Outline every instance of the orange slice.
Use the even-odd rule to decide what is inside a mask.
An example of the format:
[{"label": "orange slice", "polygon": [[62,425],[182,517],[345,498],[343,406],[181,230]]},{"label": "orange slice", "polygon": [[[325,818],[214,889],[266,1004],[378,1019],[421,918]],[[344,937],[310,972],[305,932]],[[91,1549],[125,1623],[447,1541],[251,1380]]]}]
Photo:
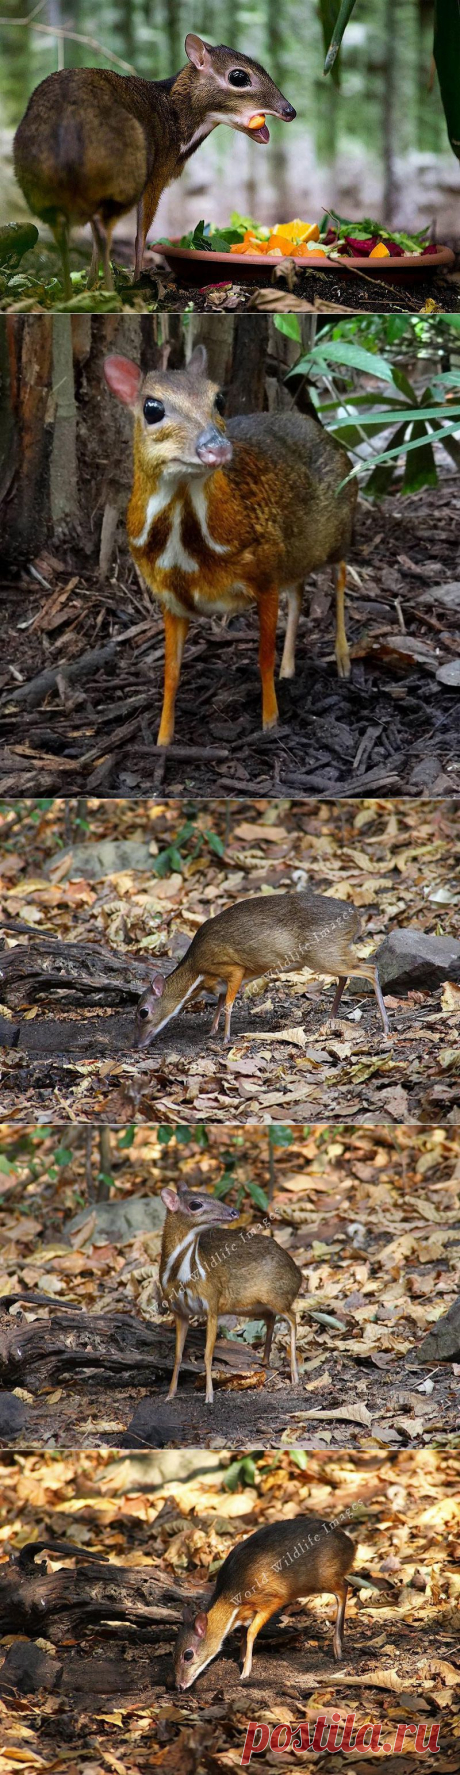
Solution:
[{"label": "orange slice", "polygon": [[247,126],[248,128],[253,130],[258,129],[265,124],[265,114],[259,113],[261,114],[254,114],[250,120]]},{"label": "orange slice", "polygon": [[382,258],[390,255],[388,247],[383,242],[379,242],[371,251],[368,258]]}]

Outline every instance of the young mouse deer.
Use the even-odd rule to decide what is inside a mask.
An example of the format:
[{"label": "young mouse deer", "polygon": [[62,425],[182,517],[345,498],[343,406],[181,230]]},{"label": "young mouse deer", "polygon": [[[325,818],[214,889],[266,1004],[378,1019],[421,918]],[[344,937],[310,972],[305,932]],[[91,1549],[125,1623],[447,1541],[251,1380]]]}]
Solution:
[{"label": "young mouse deer", "polygon": [[219,1315],[241,1313],[252,1319],[261,1317],[266,1325],[264,1360],[268,1368],[275,1320],[278,1314],[290,1322],[291,1380],[294,1385],[298,1380],[296,1353],[296,1320],[293,1305],[302,1281],[302,1273],[289,1254],[273,1239],[244,1228],[227,1233],[218,1229],[231,1226],[239,1218],[238,1211],[204,1192],[192,1192],[182,1185],[178,1192],[168,1187],[161,1192],[167,1211],[163,1232],[159,1277],[161,1290],[174,1315],[176,1331],[176,1357],[168,1398],[174,1398],[190,1318],[196,1314],[207,1319],[205,1359],[206,1403],[213,1403],[212,1360],[217,1334]]},{"label": "young mouse deer", "polygon": [[337,1612],[333,1638],[334,1659],[340,1660],[348,1588],[347,1575],[352,1567],[355,1551],[353,1541],[340,1527],[313,1516],[297,1516],[292,1519],[273,1522],[241,1541],[232,1549],[219,1570],[213,1592],[206,1608],[186,1607],[176,1642],[174,1664],[176,1687],[182,1691],[188,1689],[213,1658],[217,1656],[228,1633],[237,1627],[247,1628],[246,1650],[241,1676],[244,1681],[251,1675],[253,1643],[264,1624],[277,1612],[298,1599],[325,1593],[336,1595]]},{"label": "young mouse deer", "polygon": [[164,80],[150,81],[135,75],[120,75],[111,69],[83,68],[55,71],[34,90],[14,140],[14,170],[30,209],[50,225],[61,254],[66,299],[72,296],[69,265],[69,227],[90,222],[94,241],[89,287],[97,283],[101,261],[106,289],[114,288],[109,253],[114,225],[121,216],[137,205],[135,279],[141,276],[145,241],[164,188],[178,177],[199,145],[221,122],[263,144],[270,140],[265,114],[290,122],[297,114],[262,67],[251,58],[222,45],[213,47],[191,31],[184,40],[188,63],[178,74]]},{"label": "young mouse deer", "polygon": [[305,577],[316,568],[330,562],[334,569],[336,588],[336,658],[339,675],[347,677],[351,668],[344,624],[345,561],[352,533],[357,483],[346,479],[352,464],[343,448],[314,418],[296,411],[235,417],[224,424],[218,387],[208,378],[206,351],[199,345],[183,371],[158,369],[143,377],[136,363],[116,355],[107,358],[103,370],[110,388],[134,413],[134,478],[127,518],[128,540],[135,564],[162,609],[165,627],[164,700],[157,744],[166,745],[173,740],[175,701],[187,631],[193,617],[258,609],[263,727],[270,728],[278,716],[274,678],[279,597],[283,591],[288,595],[288,618],[280,676],[294,677],[295,647]]}]

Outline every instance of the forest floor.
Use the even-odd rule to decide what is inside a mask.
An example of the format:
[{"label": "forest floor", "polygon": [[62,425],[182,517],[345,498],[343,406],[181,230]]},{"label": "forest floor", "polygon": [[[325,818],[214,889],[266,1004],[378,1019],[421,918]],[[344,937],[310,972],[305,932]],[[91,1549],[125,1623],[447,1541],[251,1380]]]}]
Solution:
[{"label": "forest floor", "polygon": [[18,1448],[187,1447],[239,1449],[243,1431],[250,1446],[337,1449],[458,1448],[460,1365],[425,1358],[421,1342],[456,1299],[460,1286],[459,1199],[459,1136],[445,1129],[279,1129],[274,1188],[269,1210],[271,1233],[301,1268],[303,1278],[297,1305],[300,1383],[290,1389],[285,1324],[277,1322],[271,1368],[267,1375],[261,1362],[264,1325],[233,1317],[217,1344],[214,1362],[214,1406],[204,1405],[204,1328],[189,1330],[176,1401],[165,1400],[173,1365],[173,1320],[161,1310],[158,1279],[164,1209],[158,1193],[164,1186],[225,1187],[226,1200],[240,1207],[242,1227],[267,1228],[267,1139],[255,1130],[211,1129],[201,1140],[185,1127],[166,1145],[153,1128],[112,1133],[111,1200],[86,1202],[85,1141],[48,1128],[34,1130],[33,1143],[21,1141],[14,1123],[3,1129],[0,1302],[0,1385],[23,1401],[23,1421],[12,1438],[0,1416],[0,1443]]},{"label": "forest floor", "polygon": [[[0,1085],[1,1114],[30,1122],[58,1110],[63,1119],[164,1122],[383,1121],[460,1121],[459,1035],[460,989],[452,983],[432,992],[413,991],[399,998],[386,993],[392,1036],[385,1042],[371,988],[354,980],[333,1025],[328,1022],[331,988],[303,973],[262,979],[246,989],[233,1013],[231,1046],[209,1036],[211,1007],[187,1010],[144,1052],[135,1048],[135,1005],[153,964],[177,961],[203,919],[255,890],[306,885],[352,900],[361,911],[363,934],[375,947],[394,925],[456,935],[458,823],[454,804],[401,802],[331,803],[208,803],[204,809],[189,803],[93,801],[83,833],[61,802],[5,808],[0,831],[3,854],[3,1003],[15,1045],[4,1049]],[[102,958],[100,983],[71,963],[77,942],[92,961]],[[49,970],[48,945],[56,964]],[[117,963],[114,981],[106,969]]]},{"label": "forest floor", "polygon": [[[352,662],[350,681],[338,681],[333,650],[334,611],[331,570],[311,574],[300,626],[296,679],[279,683],[280,723],[265,735],[261,728],[256,615],[196,622],[187,643],[178,697],[175,744],[167,751],[155,749],[163,690],[163,624],[161,614],[137,580],[120,525],[117,557],[110,580],[101,583],[96,568],[98,519],[89,534],[86,524],[70,544],[44,550],[32,567],[3,575],[0,631],[3,665],[0,671],[0,793],[5,796],[106,790],[118,796],[167,791],[168,795],[264,795],[302,793],[346,797],[378,793],[415,796],[460,794],[458,687],[460,680],[459,477],[454,473],[443,476],[439,487],[408,496],[398,493],[377,504],[360,499],[350,565],[347,620]],[[33,682],[43,670],[51,674],[42,684]]]},{"label": "forest floor", "polygon": [[[59,256],[54,247],[43,242],[22,257],[19,271],[3,267],[1,310],[21,313],[68,309],[105,313],[126,310],[149,312],[216,312],[219,308],[243,312],[249,308],[277,307],[287,310],[300,299],[309,303],[313,312],[412,313],[456,313],[460,306],[460,271],[414,272],[411,277],[399,274],[381,278],[367,271],[302,270],[295,276],[293,292],[286,290],[286,281],[264,266],[259,277],[224,281],[221,265],[216,267],[216,282],[208,281],[201,286],[176,278],[153,253],[146,252],[144,276],[135,288],[127,277],[133,262],[133,242],[116,239],[115,293],[86,291],[83,276],[69,305],[64,303]],[[74,245],[71,252],[71,269],[80,274],[90,254]]]},{"label": "forest floor", "polygon": [[[385,1041],[370,986],[353,981],[334,1024],[328,1023],[331,987],[302,973],[262,979],[246,989],[233,1013],[231,1046],[209,1036],[211,1007],[187,1010],[142,1053],[135,1046],[134,1006],[150,975],[150,963],[177,961],[203,919],[257,889],[307,885],[351,899],[361,911],[363,934],[375,947],[393,925],[455,935],[458,903],[456,810],[443,802],[411,803],[260,803],[248,813],[247,803],[166,804],[96,800],[88,812],[88,839],[81,848],[78,823],[65,835],[65,807],[56,801],[41,811],[26,803],[3,814],[3,1002],[8,1014],[2,1037],[16,1044],[4,1049],[0,1090],[1,1114],[30,1122],[58,1109],[63,1118],[191,1122],[368,1121],[460,1121],[459,1036],[460,988],[452,983],[432,992],[412,991],[399,998],[386,993],[392,1036]],[[93,963],[101,957],[100,983],[72,961],[78,943]],[[119,967],[113,980],[106,967]]]},{"label": "forest floor", "polygon": [[[0,1563],[1,1630],[3,1654],[1,1767],[76,1775],[83,1766],[94,1775],[146,1775],[155,1765],[169,1775],[222,1775],[239,1767],[249,1722],[311,1727],[301,1767],[333,1775],[350,1766],[350,1755],[313,1750],[316,1721],[340,1726],[354,1714],[355,1728],[382,1726],[381,1753],[360,1747],[359,1769],[369,1775],[383,1762],[387,1775],[419,1775],[428,1758],[415,1749],[438,1726],[437,1770],[446,1775],[458,1769],[460,1667],[458,1645],[459,1456],[355,1456],[308,1455],[303,1472],[288,1453],[249,1458],[232,1480],[226,1459],[212,1471],[163,1472],[161,1455],[114,1461],[113,1456],[10,1456],[1,1472],[7,1549],[25,1565]],[[359,1534],[356,1567],[380,1578],[390,1571],[386,1589],[351,1587],[342,1663],[333,1665],[330,1642],[333,1603],[323,1597],[271,1621],[256,1644],[251,1679],[240,1685],[236,1637],[229,1637],[221,1653],[185,1696],[174,1690],[172,1654],[183,1601],[196,1598],[237,1539],[276,1518],[303,1514],[338,1517]],[[40,1572],[40,1626],[32,1625],[30,1602]],[[38,1568],[32,1564],[34,1540],[51,1548]],[[28,1694],[15,1675],[19,1664],[33,1671]],[[263,1767],[275,1767],[275,1756],[268,1749]]]}]

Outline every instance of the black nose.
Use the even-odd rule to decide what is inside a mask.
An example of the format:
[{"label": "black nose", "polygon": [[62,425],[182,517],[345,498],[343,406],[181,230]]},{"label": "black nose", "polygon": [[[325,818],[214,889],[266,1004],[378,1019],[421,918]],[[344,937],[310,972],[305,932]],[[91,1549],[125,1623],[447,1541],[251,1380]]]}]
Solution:
[{"label": "black nose", "polygon": [[293,120],[296,116],[296,110],[286,101],[283,105],[281,113],[282,118],[287,121]]}]

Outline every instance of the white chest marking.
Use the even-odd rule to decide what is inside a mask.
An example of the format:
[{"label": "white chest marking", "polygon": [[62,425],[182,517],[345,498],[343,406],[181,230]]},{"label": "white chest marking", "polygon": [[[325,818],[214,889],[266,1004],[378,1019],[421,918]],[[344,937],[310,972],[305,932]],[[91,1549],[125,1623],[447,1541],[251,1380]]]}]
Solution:
[{"label": "white chest marking", "polygon": [[204,542],[217,554],[225,554],[230,552],[230,547],[217,542],[210,533],[207,521],[207,511],[206,488],[202,483],[198,482],[189,485],[189,496],[198,521]]},{"label": "white chest marking", "polygon": [[177,568],[190,573],[198,571],[198,564],[188,553],[182,544],[181,527],[182,507],[176,504],[173,509],[172,523],[168,540],[162,554],[158,558],[157,565],[159,569],[165,570]]},{"label": "white chest marking", "polygon": [[[183,155],[189,154],[195,146],[207,136],[216,126],[216,122],[208,119],[198,127],[188,142],[181,144],[180,149],[180,154]],[[219,122],[222,120],[219,117]]]},{"label": "white chest marking", "polygon": [[148,499],[143,529],[139,535],[133,539],[134,546],[141,547],[147,542],[150,530],[155,519],[170,503],[175,491],[175,484],[171,480],[162,475],[157,489]]},{"label": "white chest marking", "polygon": [[191,1249],[197,1237],[196,1228],[188,1231],[180,1243],[175,1247],[167,1260],[162,1281],[163,1289],[166,1285],[172,1269],[182,1254],[182,1260],[179,1267],[177,1279],[185,1282],[190,1279],[191,1269]]}]

